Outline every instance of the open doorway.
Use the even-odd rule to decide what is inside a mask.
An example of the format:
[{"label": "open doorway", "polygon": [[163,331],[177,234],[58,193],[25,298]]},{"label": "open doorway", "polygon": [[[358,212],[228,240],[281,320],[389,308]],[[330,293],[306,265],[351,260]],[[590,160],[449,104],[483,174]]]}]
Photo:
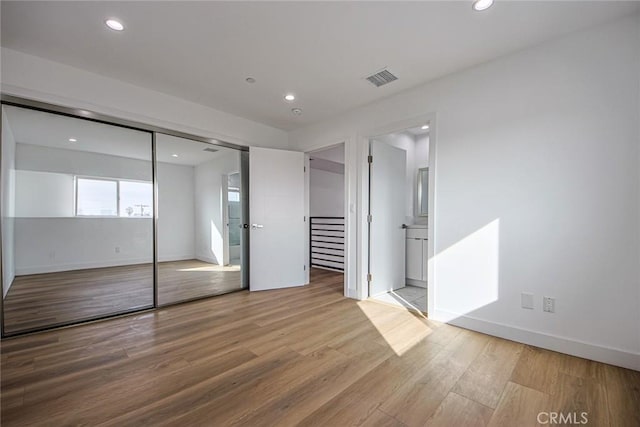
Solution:
[{"label": "open doorway", "polygon": [[226,175],[226,182],[224,202],[225,230],[225,234],[224,238],[225,244],[225,265],[234,266],[241,266],[241,234],[243,228],[241,198],[240,199],[241,187],[240,171]]},{"label": "open doorway", "polygon": [[345,193],[345,144],[341,143],[336,145],[307,153],[308,205],[308,230],[307,255],[309,270],[309,281],[310,285],[335,284],[343,284],[340,290],[344,293],[344,274],[347,267],[346,259],[347,239],[346,232]]},{"label": "open doorway", "polygon": [[369,143],[369,214],[367,220],[369,225],[368,288],[369,297],[377,301],[427,313],[428,240],[429,186],[429,148],[430,124],[426,122],[417,126],[370,138]]}]

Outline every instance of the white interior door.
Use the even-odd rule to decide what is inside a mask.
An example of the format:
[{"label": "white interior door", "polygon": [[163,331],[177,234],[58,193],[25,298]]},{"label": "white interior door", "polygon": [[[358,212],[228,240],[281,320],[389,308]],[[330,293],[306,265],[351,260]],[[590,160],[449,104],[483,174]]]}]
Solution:
[{"label": "white interior door", "polygon": [[250,290],[253,291],[300,286],[305,284],[305,248],[306,224],[304,220],[304,153],[299,152],[251,147],[249,152],[250,218]]},{"label": "white interior door", "polygon": [[370,226],[369,242],[370,248],[370,270],[371,275],[370,290],[370,297],[405,286],[405,244],[406,237],[404,228],[406,203],[406,151],[395,147],[383,142],[371,140],[371,152],[373,159],[370,170],[370,212],[372,219]]}]

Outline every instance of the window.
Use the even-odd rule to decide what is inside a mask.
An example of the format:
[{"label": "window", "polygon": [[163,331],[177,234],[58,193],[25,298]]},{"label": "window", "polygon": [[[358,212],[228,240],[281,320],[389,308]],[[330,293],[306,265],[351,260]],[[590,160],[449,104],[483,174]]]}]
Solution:
[{"label": "window", "polygon": [[116,181],[93,179],[77,178],[77,196],[76,215],[81,216],[117,216],[118,182]]},{"label": "window", "polygon": [[147,182],[119,181],[120,193],[119,216],[124,217],[152,217],[153,193],[152,184]]},{"label": "window", "polygon": [[76,216],[96,216],[142,218],[151,218],[153,214],[153,190],[152,183],[148,182],[133,181],[93,178],[84,178],[76,177]]}]

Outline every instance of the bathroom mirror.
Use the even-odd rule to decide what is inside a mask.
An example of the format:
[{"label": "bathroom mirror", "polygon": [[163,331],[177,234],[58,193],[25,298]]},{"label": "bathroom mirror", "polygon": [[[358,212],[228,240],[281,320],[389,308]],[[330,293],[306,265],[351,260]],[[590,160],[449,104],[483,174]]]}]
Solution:
[{"label": "bathroom mirror", "polygon": [[417,183],[417,216],[422,217],[428,216],[428,194],[429,168],[425,167],[418,170]]}]

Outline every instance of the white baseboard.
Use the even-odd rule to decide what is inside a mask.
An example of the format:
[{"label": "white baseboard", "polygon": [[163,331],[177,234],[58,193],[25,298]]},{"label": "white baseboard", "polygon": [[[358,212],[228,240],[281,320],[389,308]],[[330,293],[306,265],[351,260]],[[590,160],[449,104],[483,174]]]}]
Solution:
[{"label": "white baseboard", "polygon": [[162,262],[181,261],[192,260],[196,259],[195,254],[188,254],[186,255],[182,254],[178,254],[176,255],[167,255],[159,256],[158,258],[158,262]]},{"label": "white baseboard", "polygon": [[317,269],[329,271],[345,274],[344,273],[343,271],[336,268],[326,267],[314,266],[311,268]]},{"label": "white baseboard", "polygon": [[494,336],[534,346],[596,361],[631,369],[640,371],[640,353],[636,353],[618,349],[606,347],[558,336],[515,327],[508,325],[484,320],[465,315],[461,315],[441,310],[436,310],[428,316],[435,321],[444,321],[449,324]]},{"label": "white baseboard", "polygon": [[[46,265],[23,267],[17,267],[14,275],[19,276],[35,274],[39,274],[77,270],[112,267],[141,264],[152,263],[152,258],[129,258],[125,260],[111,260],[95,262],[50,265]],[[194,255],[191,254],[187,255],[178,255],[170,257],[161,257],[158,262],[189,260],[194,259]]]},{"label": "white baseboard", "polygon": [[195,258],[196,259],[207,263],[219,265],[217,259],[213,257],[204,256],[200,255],[196,255]]},{"label": "white baseboard", "polygon": [[353,299],[360,300],[359,296],[358,295],[357,289],[353,288],[347,288],[347,293],[346,297],[349,298]]},{"label": "white baseboard", "polygon": [[16,276],[57,272],[88,269],[120,266],[140,264],[151,263],[153,259],[147,258],[140,258],[132,259],[130,258],[125,260],[111,260],[99,262],[81,263],[46,265],[23,267],[16,268]]}]

